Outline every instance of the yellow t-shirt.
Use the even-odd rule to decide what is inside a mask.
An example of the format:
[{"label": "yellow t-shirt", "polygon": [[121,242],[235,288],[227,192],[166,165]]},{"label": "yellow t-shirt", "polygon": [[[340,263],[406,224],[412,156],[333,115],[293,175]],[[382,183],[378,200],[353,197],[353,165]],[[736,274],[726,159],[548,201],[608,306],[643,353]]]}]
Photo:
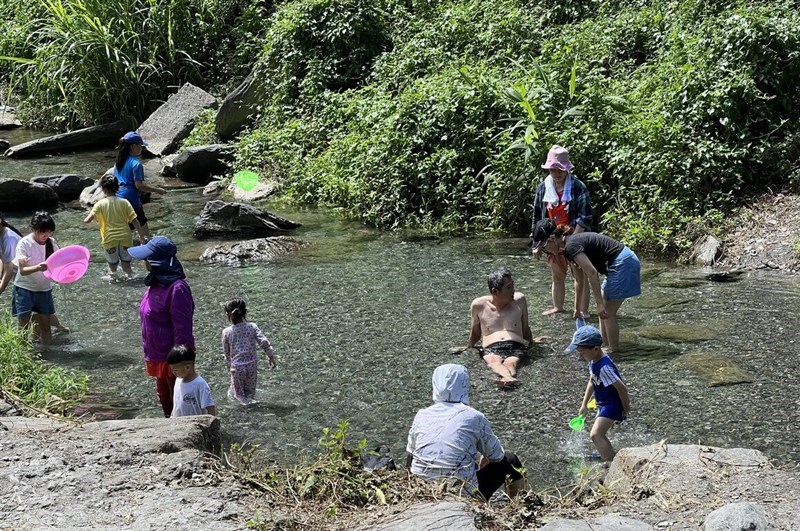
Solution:
[{"label": "yellow t-shirt", "polygon": [[90,212],[100,225],[101,245],[106,249],[118,246],[128,247],[132,246],[132,234],[128,225],[136,218],[136,214],[131,205],[127,200],[113,196],[107,196],[96,203]]}]

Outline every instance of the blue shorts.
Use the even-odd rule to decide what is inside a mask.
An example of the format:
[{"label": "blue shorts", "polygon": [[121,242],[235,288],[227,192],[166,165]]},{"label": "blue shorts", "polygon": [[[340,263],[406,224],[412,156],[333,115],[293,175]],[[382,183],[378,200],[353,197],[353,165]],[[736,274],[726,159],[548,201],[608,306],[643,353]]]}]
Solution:
[{"label": "blue shorts", "polygon": [[606,278],[602,284],[603,297],[605,301],[616,300],[621,300],[636,296],[641,294],[640,275],[640,265],[638,257],[626,246],[608,268]]},{"label": "blue shorts", "polygon": [[624,419],[622,405],[620,404],[614,403],[612,404],[598,404],[599,410],[597,417],[603,417],[612,419],[616,421],[623,421]]},{"label": "blue shorts", "polygon": [[55,314],[55,310],[51,291],[38,292],[15,286],[14,285],[12,299],[12,315],[16,317],[27,318],[31,316],[33,311],[41,315],[51,315]]}]

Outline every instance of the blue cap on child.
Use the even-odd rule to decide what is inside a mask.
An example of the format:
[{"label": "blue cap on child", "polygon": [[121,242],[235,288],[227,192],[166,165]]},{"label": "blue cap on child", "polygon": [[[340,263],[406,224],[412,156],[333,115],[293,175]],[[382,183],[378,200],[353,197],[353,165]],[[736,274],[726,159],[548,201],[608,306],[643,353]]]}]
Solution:
[{"label": "blue cap on child", "polygon": [[584,325],[577,329],[573,336],[572,341],[565,351],[565,353],[570,353],[577,349],[580,346],[601,346],[603,341],[600,331],[596,328],[590,325]]}]

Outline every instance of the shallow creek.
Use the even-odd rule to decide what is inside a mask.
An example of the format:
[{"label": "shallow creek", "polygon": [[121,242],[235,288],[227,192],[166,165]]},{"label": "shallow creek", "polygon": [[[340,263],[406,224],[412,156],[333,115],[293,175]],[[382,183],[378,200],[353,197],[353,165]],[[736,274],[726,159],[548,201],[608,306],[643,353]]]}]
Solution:
[{"label": "shallow creek", "polygon": [[[272,209],[277,213],[304,224],[294,235],[310,244],[296,254],[268,264],[243,267],[205,266],[196,261],[203,249],[218,242],[194,240],[190,232],[206,198],[196,190],[174,190],[146,206],[153,232],[174,238],[196,300],[195,329],[198,348],[198,370],[212,385],[226,441],[258,443],[283,460],[314,449],[322,428],[349,418],[352,441],[365,437],[371,446],[387,444],[402,461],[407,431],[416,410],[429,404],[431,371],[440,363],[464,363],[472,375],[471,404],[486,414],[505,446],[521,455],[536,489],[569,481],[572,472],[594,450],[586,432],[570,432],[566,422],[577,412],[587,376],[585,365],[561,353],[575,326],[566,316],[539,317],[549,305],[549,270],[529,257],[525,239],[483,238],[418,240],[383,234],[318,210]],[[798,342],[796,310],[800,307],[800,278],[756,272],[735,283],[717,284],[704,281],[700,270],[644,260],[643,295],[623,305],[621,326],[631,352],[614,357],[631,391],[633,412],[628,422],[611,432],[614,446],[651,444],[658,441],[758,448],[782,464],[799,459],[800,454],[790,422],[796,406]],[[82,244],[93,250],[92,266],[83,280],[54,290],[57,313],[72,332],[43,353],[45,360],[87,372],[99,402],[130,417],[160,415],[153,384],[144,376],[137,305],[145,288],[140,281],[110,284],[101,280],[105,269],[96,226],[83,228],[81,210],[67,209],[55,213],[59,245]],[[511,267],[518,289],[528,296],[533,334],[554,337],[520,371],[521,386],[515,390],[497,390],[488,369],[474,352],[450,354],[448,348],[466,342],[470,300],[487,292],[485,275],[503,264]],[[222,303],[237,295],[248,301],[249,317],[267,332],[278,353],[278,369],[271,371],[262,363],[259,378],[259,405],[244,409],[226,398],[227,376],[220,345],[221,330],[227,325]],[[0,177],[28,178],[36,174],[79,173],[96,178],[112,164],[113,152],[94,152],[55,158],[21,161],[0,159]],[[751,374],[753,383],[713,387],[681,358],[681,354],[719,354]],[[25,130],[2,135],[15,144],[38,135]],[[29,216],[8,216],[22,230]],[[10,290],[0,298],[3,307],[10,307]]]}]

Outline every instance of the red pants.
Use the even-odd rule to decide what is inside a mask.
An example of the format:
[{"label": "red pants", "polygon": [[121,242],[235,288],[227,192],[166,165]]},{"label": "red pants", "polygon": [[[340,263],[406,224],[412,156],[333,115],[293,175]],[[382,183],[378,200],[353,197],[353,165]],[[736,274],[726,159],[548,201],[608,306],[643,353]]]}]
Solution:
[{"label": "red pants", "polygon": [[165,417],[169,418],[173,408],[173,395],[176,378],[169,366],[166,362],[148,362],[146,364],[146,373],[156,379],[156,393],[162,407]]}]

